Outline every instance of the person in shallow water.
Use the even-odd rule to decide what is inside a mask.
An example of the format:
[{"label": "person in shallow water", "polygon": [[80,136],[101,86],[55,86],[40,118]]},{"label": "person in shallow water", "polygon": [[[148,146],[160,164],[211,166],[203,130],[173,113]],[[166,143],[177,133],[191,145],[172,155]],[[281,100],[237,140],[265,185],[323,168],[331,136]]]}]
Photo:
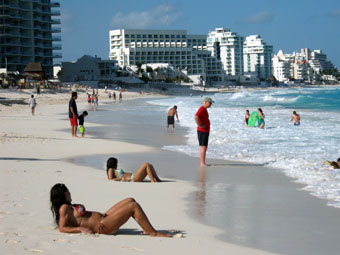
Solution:
[{"label": "person in shallow water", "polygon": [[248,122],[250,115],[249,110],[246,110],[244,120],[244,125],[245,123],[248,127]]},{"label": "person in shallow water", "polygon": [[339,159],[338,157],[337,162],[333,161],[330,161],[326,160],[325,163],[329,165],[334,169],[339,169],[340,167],[340,157]]},{"label": "person in shallow water", "polygon": [[71,233],[82,233],[91,234],[95,233],[102,234],[113,234],[117,232],[120,227],[128,221],[131,217],[135,219],[137,223],[142,227],[143,233],[155,237],[171,237],[171,235],[160,232],[154,229],[140,205],[132,198],[127,198],[119,202],[113,206],[103,214],[95,211],[87,211],[83,205],[79,204],[72,204],[71,194],[68,189],[64,184],[58,183],[51,188],[50,195],[51,209],[60,232]]},{"label": "person in shallow water", "polygon": [[261,108],[258,108],[258,127],[261,129],[263,129],[265,125],[265,121],[264,120],[265,116]]},{"label": "person in shallow water", "polygon": [[117,169],[118,164],[118,160],[116,158],[112,157],[107,160],[107,175],[109,180],[120,181],[142,182],[145,178],[147,176],[148,176],[151,182],[161,182],[161,180],[158,176],[152,164],[148,163],[145,163],[134,173],[125,172],[125,171],[121,169]]}]

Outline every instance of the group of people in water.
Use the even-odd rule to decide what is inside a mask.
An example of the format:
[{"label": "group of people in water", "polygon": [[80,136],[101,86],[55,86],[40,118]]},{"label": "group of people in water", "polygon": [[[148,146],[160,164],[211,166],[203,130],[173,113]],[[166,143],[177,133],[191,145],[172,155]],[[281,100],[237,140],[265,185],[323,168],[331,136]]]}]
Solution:
[{"label": "group of people in water", "polygon": [[[51,187],[50,195],[51,209],[55,222],[58,227],[60,232],[70,233],[103,234],[115,234],[121,226],[127,222],[132,217],[140,225],[143,230],[143,234],[152,236],[163,237],[171,237],[171,235],[157,231],[151,224],[148,218],[139,204],[132,198],[127,198],[117,203],[104,213],[93,211],[86,211],[85,205],[79,204],[72,204],[71,193],[65,184],[59,183]],[[107,161],[107,167],[106,171],[108,180],[135,182],[142,182],[147,175],[151,182],[161,182],[152,164],[148,163],[144,163],[135,173],[130,173],[118,168],[118,160],[111,156]]]},{"label": "group of people in water", "polygon": [[[265,116],[262,109],[260,108],[258,108],[257,113],[257,118],[258,128],[259,128],[263,129],[265,125],[265,120],[264,122]],[[301,125],[300,124],[300,119],[301,119],[299,114],[295,111],[294,110],[290,121],[290,122],[294,121],[294,125],[297,126]],[[248,122],[249,122],[250,114],[249,110],[246,110],[244,120],[244,124],[248,126],[246,127],[249,127]]]}]

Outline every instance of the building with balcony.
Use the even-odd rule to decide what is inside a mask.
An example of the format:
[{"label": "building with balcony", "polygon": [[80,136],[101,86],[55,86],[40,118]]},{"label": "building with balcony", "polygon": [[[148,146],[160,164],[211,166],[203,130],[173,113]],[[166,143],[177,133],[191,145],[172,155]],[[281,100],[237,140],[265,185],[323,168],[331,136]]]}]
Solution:
[{"label": "building with balcony", "polygon": [[186,30],[151,30],[129,29],[119,29],[109,31],[110,47],[110,59],[117,60],[120,67],[136,65],[138,63],[146,64],[161,63],[169,64],[180,70],[185,70],[189,76],[202,76],[204,80],[221,80],[221,65],[217,58],[211,56],[211,52],[207,51],[206,35],[189,35]]},{"label": "building with balcony", "polygon": [[61,52],[60,19],[56,18],[60,15],[60,3],[56,0],[0,0],[0,68],[5,68],[9,71],[15,71],[24,72],[24,69],[28,63],[33,62],[40,63],[44,69],[46,77],[53,77],[53,60],[56,58],[61,58]]},{"label": "building with balcony", "polygon": [[273,47],[267,44],[263,41],[259,35],[252,35],[247,37],[246,38],[243,45],[244,72],[246,73],[255,75],[258,79],[263,80],[267,79],[272,73],[272,57]]},{"label": "building with balcony", "polygon": [[223,79],[228,80],[239,80],[244,73],[243,54],[243,45],[244,37],[240,36],[226,28],[217,28],[213,31],[209,32],[207,39],[207,48],[211,53],[211,55],[217,58],[221,62],[224,76]]}]

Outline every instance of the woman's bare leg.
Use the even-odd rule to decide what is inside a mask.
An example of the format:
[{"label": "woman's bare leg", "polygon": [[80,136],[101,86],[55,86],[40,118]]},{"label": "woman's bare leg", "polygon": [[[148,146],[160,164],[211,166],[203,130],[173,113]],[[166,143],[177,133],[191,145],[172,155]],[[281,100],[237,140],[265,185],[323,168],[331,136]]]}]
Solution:
[{"label": "woman's bare leg", "polygon": [[156,180],[156,181],[161,182],[161,180],[158,176],[152,164],[147,163],[149,166],[153,176]]},{"label": "woman's bare leg", "polygon": [[129,203],[134,202],[136,201],[132,198],[127,198],[125,199],[124,199],[117,203],[108,210],[105,213],[106,216],[110,215],[111,213],[120,208],[124,206]]},{"label": "woman's bare leg", "polygon": [[147,175],[147,167],[146,163],[144,164],[138,169],[134,175],[134,177],[133,181],[136,182],[142,182]]},{"label": "woman's bare leg", "polygon": [[118,206],[116,210],[112,210],[110,214],[101,221],[103,229],[103,233],[109,234],[117,231],[122,225],[128,221],[130,217],[133,217],[143,230],[145,234],[149,234],[151,236],[165,237],[169,237],[172,235],[162,233],[155,230],[148,219],[141,207],[137,202],[130,199],[130,201],[126,200],[121,201],[120,206]]}]

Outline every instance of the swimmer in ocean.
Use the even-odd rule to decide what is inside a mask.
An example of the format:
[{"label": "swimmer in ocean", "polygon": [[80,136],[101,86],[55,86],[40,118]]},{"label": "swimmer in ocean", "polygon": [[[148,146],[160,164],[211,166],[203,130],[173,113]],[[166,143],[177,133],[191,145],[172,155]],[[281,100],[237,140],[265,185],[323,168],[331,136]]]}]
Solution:
[{"label": "swimmer in ocean", "polygon": [[290,121],[291,123],[294,119],[294,124],[295,126],[299,126],[300,124],[300,115],[296,113],[298,112],[294,111],[293,112],[292,117]]}]

